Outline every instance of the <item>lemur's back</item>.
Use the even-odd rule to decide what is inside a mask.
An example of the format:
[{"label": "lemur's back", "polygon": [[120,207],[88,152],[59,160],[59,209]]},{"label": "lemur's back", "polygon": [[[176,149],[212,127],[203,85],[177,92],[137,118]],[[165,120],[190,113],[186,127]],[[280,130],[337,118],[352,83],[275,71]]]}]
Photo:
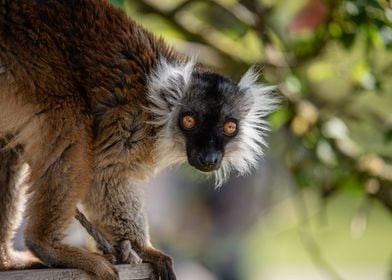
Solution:
[{"label": "lemur's back", "polygon": [[[135,98],[143,98],[140,93],[145,92],[146,76],[155,63],[159,52],[169,52],[166,47],[116,9],[103,0],[46,1],[28,0],[16,0],[12,1],[4,1],[0,5],[1,14],[0,18],[0,58],[7,68],[13,67],[13,74],[18,82],[34,81],[34,90],[29,90],[29,98],[39,98],[41,103],[45,95],[45,101],[52,104],[51,99],[55,103],[61,98],[76,98],[90,108],[93,112],[106,105],[115,106],[119,103],[128,101]],[[121,93],[115,90],[121,88]],[[108,90],[112,96],[107,95]],[[103,87],[106,92],[102,92]]]},{"label": "lemur's back", "polygon": [[[18,85],[20,94],[26,93],[23,100],[31,102],[43,101],[42,95],[49,93],[59,98],[63,96],[68,96],[76,93],[76,86],[73,81],[72,72],[67,61],[65,52],[66,44],[66,39],[63,33],[58,29],[59,25],[56,26],[56,21],[53,21],[53,11],[49,10],[49,6],[46,2],[37,10],[37,1],[6,1],[1,8],[1,27],[0,56],[5,67]],[[57,20],[62,17],[60,10],[57,14]],[[25,90],[20,86],[27,83]]]},{"label": "lemur's back", "polygon": [[[132,131],[142,122],[147,121],[141,107],[146,105],[147,76],[162,55],[169,59],[174,54],[161,40],[157,39],[104,0],[45,1],[31,0],[0,1],[0,62],[4,73],[0,75],[2,82],[0,89],[0,105],[1,109],[0,134],[20,132],[24,123],[28,122],[33,131],[40,130],[33,124],[38,115],[41,124],[59,118],[65,119],[79,123],[88,122],[85,126],[93,127],[96,142],[100,141],[99,136],[104,135],[103,131],[108,130],[106,126],[110,120],[116,120],[126,129]],[[58,128],[58,124],[52,126]]]}]

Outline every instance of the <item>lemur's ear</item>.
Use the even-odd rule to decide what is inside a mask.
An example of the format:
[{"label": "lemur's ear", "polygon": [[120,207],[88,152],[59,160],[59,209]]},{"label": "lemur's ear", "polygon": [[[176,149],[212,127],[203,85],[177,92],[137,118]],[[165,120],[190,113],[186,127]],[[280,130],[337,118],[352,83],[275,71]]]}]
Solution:
[{"label": "lemur's ear", "polygon": [[165,59],[162,58],[156,68],[149,77],[148,82],[149,99],[151,103],[150,110],[156,117],[155,123],[162,125],[166,123],[171,116],[171,114],[176,106],[179,105],[190,83],[195,64],[193,60],[186,62],[169,62]]},{"label": "lemur's ear", "polygon": [[274,110],[279,103],[279,100],[274,93],[277,87],[273,86],[267,86],[258,82],[260,74],[260,70],[257,70],[257,66],[253,66],[245,73],[238,84],[238,88],[246,94],[251,95],[248,97],[252,98],[253,103],[251,113],[256,114],[261,117],[264,117]]}]

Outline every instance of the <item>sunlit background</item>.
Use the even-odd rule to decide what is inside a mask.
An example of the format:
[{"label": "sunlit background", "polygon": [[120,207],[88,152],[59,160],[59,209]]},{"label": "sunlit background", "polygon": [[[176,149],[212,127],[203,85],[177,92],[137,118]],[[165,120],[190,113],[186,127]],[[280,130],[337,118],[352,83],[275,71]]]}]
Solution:
[{"label": "sunlit background", "polygon": [[[174,257],[179,280],[316,280],[320,279],[369,280],[392,280],[392,32],[392,1],[362,0],[198,0],[112,0],[113,4],[123,9],[132,17],[151,31],[162,36],[179,51],[195,56],[201,62],[237,80],[253,64],[259,64],[263,74],[261,82],[277,85],[283,101],[280,109],[270,117],[271,129],[265,158],[251,176],[240,178],[234,175],[230,181],[220,189],[215,190],[211,181],[203,180],[198,173],[185,166],[166,171],[148,184],[146,193],[153,242],[158,247]],[[80,234],[75,223],[69,238],[72,243],[85,244],[86,236]]]}]

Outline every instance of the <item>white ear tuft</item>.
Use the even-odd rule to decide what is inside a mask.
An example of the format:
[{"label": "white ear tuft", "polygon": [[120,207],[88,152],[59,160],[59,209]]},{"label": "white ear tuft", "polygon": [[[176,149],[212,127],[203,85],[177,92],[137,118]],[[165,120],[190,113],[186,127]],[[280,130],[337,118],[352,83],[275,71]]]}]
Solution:
[{"label": "white ear tuft", "polygon": [[246,94],[250,94],[254,99],[254,103],[250,113],[257,111],[261,116],[265,116],[274,111],[279,103],[279,98],[273,94],[277,86],[267,86],[263,84],[260,84],[257,82],[260,75],[260,71],[253,65],[243,76],[238,84],[239,88]]},{"label": "white ear tuft", "polygon": [[260,71],[255,68],[257,67],[253,66],[243,75],[243,76],[238,84],[238,85],[241,89],[245,90],[256,83],[259,77],[260,73]]},{"label": "white ear tuft", "polygon": [[158,125],[163,125],[168,122],[175,107],[180,104],[183,97],[190,83],[195,63],[191,60],[186,62],[168,62],[165,58],[161,58],[157,66],[148,79],[148,98],[150,102],[149,110],[155,117],[154,123]]}]

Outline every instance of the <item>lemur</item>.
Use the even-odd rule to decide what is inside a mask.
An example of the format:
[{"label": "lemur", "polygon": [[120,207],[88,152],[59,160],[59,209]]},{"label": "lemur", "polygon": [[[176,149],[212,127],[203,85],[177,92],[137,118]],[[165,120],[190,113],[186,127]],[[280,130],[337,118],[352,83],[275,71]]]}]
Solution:
[{"label": "lemur", "polygon": [[[267,128],[266,116],[274,109],[277,102],[272,87],[257,83],[258,74],[252,67],[237,83],[215,72],[172,49],[160,38],[147,31],[105,0],[0,0],[0,271],[41,266],[78,268],[89,272],[97,279],[119,279],[115,267],[102,255],[63,244],[64,233],[74,217],[77,205],[81,205],[92,224],[104,233],[112,244],[122,249],[122,263],[135,263],[135,253],[142,260],[153,264],[157,279],[172,280],[175,276],[171,258],[153,247],[150,241],[143,201],[141,183],[166,166],[186,161],[200,171],[215,175],[217,185],[221,185],[233,170],[243,175],[253,168],[263,152],[264,138]],[[28,252],[17,252],[11,247],[13,234],[20,221],[22,204],[26,200],[25,216],[27,223],[24,235]],[[28,177],[25,182],[18,182],[22,167],[28,165]]]}]

